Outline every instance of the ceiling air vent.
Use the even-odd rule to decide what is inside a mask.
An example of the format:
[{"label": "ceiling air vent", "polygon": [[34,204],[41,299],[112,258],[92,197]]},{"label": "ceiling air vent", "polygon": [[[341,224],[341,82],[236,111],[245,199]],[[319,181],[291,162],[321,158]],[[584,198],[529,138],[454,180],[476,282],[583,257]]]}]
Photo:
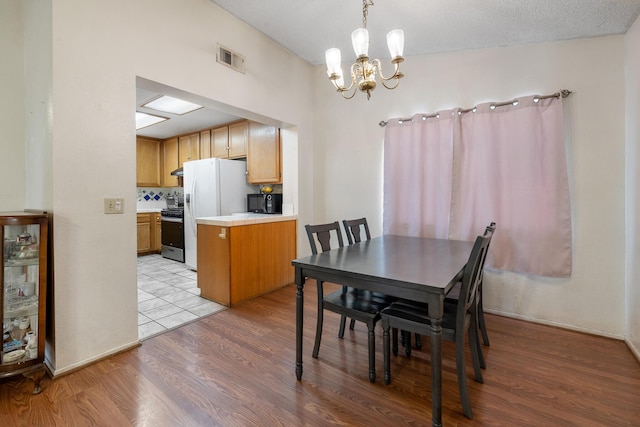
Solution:
[{"label": "ceiling air vent", "polygon": [[218,44],[216,58],[217,62],[227,66],[239,72],[244,73],[244,58],[243,56],[224,47]]}]

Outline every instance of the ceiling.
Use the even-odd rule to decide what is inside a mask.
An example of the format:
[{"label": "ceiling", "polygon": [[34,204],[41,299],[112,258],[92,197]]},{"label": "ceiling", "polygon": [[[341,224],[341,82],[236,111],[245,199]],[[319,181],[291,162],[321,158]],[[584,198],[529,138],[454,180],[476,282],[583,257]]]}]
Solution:
[{"label": "ceiling", "polygon": [[[367,27],[370,34],[369,56],[385,62],[388,56],[385,38],[388,31],[399,28],[405,32],[405,57],[444,52],[566,40],[626,33],[640,13],[640,0],[374,0],[374,5],[369,7]],[[324,51],[331,47],[339,47],[343,53],[343,62],[349,63],[353,55],[350,37],[351,32],[362,25],[362,0],[210,0],[313,65],[324,64]],[[137,135],[164,138],[232,121],[245,116],[240,112],[221,112],[214,104],[200,110],[138,131]],[[140,104],[172,89],[138,84],[137,111],[144,111]]]},{"label": "ceiling", "polygon": [[[640,0],[373,0],[374,5],[369,7],[367,28],[370,34],[370,57],[385,60],[388,56],[385,36],[390,30],[398,28],[405,31],[405,57],[433,53],[563,40],[625,33],[640,13]],[[210,0],[290,50],[298,56],[313,64],[324,64],[324,50],[336,46],[342,50],[345,64],[354,56],[350,38],[351,31],[362,26],[362,0]]]}]

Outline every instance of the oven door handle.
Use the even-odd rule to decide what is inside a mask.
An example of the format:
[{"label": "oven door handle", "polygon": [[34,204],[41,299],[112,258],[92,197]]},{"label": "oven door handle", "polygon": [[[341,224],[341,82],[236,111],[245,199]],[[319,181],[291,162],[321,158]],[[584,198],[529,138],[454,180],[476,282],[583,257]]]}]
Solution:
[{"label": "oven door handle", "polygon": [[183,218],[175,217],[165,217],[161,216],[161,222],[168,222],[181,223],[183,222]]}]

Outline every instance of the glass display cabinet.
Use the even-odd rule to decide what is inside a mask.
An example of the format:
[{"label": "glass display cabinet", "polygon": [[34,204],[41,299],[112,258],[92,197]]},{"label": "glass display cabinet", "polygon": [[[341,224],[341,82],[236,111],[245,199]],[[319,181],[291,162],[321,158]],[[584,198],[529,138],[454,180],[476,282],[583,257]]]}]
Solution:
[{"label": "glass display cabinet", "polygon": [[0,311],[3,327],[3,341],[0,356],[0,378],[21,374],[33,379],[35,383],[33,394],[41,392],[40,382],[45,372],[44,361],[46,307],[48,214],[23,212],[0,212],[0,236],[3,242],[2,249],[3,268],[0,277],[3,287],[0,296]]}]

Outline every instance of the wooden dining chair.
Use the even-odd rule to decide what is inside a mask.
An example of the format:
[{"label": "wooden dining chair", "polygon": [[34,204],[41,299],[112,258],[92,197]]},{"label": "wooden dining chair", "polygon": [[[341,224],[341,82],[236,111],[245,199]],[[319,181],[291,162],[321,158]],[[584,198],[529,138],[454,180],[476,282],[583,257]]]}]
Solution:
[{"label": "wooden dining chair", "polygon": [[[367,218],[359,218],[361,219],[343,220],[343,224],[349,245],[363,241],[362,234],[363,230],[366,238],[365,241],[371,239],[370,231],[368,225]],[[405,348],[408,355],[411,353],[411,335],[402,331],[401,335],[402,343]],[[421,339],[419,334],[415,334],[416,348],[421,349]],[[350,329],[354,329],[354,321],[352,318],[350,325]],[[379,294],[386,298],[391,302],[393,301],[390,297]]]},{"label": "wooden dining chair", "polygon": [[368,225],[366,218],[359,218],[361,219],[347,220],[343,220],[343,224],[349,245],[350,244],[358,243],[362,241],[362,230],[364,230],[365,236],[368,241],[371,237]]},{"label": "wooden dining chair", "polygon": [[[364,229],[366,240],[372,239],[371,237],[368,225],[366,218],[359,218],[361,219],[347,220],[343,220],[343,224],[345,232],[349,245],[356,243],[358,243],[362,241],[361,233]],[[355,325],[355,320],[351,319],[349,330],[353,330]],[[343,329],[344,329],[344,325],[341,325]]]},{"label": "wooden dining chair", "polygon": [[[477,318],[477,324],[482,336],[482,340],[485,346],[489,346],[489,341],[484,316],[482,291],[484,268],[481,272],[480,282],[478,286],[476,300],[477,308],[476,312]],[[445,301],[449,303],[457,304],[459,295],[461,288],[461,282],[458,282],[445,297]],[[491,222],[489,226],[486,227],[484,234],[485,236],[489,236],[489,245],[490,245],[492,237],[496,229],[496,222]],[[486,369],[486,364],[480,343],[480,337],[478,336],[477,344],[479,348],[479,354],[480,364],[483,369]]]},{"label": "wooden dining chair", "polygon": [[[376,293],[360,290],[345,286],[325,296],[323,288],[323,281],[317,280],[318,309],[315,342],[312,357],[318,358],[323,325],[323,311],[328,310],[341,315],[339,338],[343,338],[346,317],[366,323],[368,331],[369,380],[375,382],[375,336],[374,331],[375,325],[380,319],[380,311],[392,302]],[[305,227],[311,248],[312,254],[317,254],[319,243],[321,252],[330,250],[331,235],[337,236],[338,247],[343,247],[343,240],[338,221],[333,223],[314,225],[306,225]]]},{"label": "wooden dining chair", "polygon": [[[442,324],[442,339],[455,343],[457,377],[460,396],[464,415],[472,420],[472,413],[470,400],[466,382],[465,359],[465,351],[464,342],[468,334],[476,382],[483,382],[478,353],[477,338],[478,331],[476,311],[477,307],[476,301],[477,291],[482,275],[482,270],[491,236],[487,235],[477,237],[467,263],[463,270],[461,289],[457,304],[445,303]],[[390,328],[394,329],[395,354],[397,354],[397,329],[414,332],[429,337],[431,332],[431,322],[428,316],[428,306],[424,304],[408,304],[403,301],[397,301],[381,311],[383,330],[384,364],[384,378],[385,384],[389,384],[391,380],[390,365]]]}]

